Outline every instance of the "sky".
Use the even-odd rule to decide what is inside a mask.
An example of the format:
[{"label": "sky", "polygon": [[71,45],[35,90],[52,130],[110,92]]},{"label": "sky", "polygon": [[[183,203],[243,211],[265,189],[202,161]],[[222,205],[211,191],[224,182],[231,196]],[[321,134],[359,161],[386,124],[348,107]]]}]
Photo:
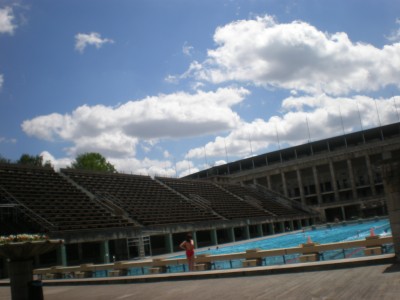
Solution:
[{"label": "sky", "polygon": [[180,177],[214,166],[279,149],[399,121],[400,99],[400,1],[388,0],[164,0],[0,0],[0,156],[15,161],[23,154],[40,155],[57,169],[69,166],[80,153],[98,152],[114,165],[119,172],[155,176]]}]

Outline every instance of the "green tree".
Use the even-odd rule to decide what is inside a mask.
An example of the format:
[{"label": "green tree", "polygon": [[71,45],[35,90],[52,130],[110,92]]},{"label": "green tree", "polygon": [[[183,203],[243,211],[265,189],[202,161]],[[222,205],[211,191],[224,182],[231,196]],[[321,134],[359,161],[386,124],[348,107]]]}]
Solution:
[{"label": "green tree", "polygon": [[52,167],[50,161],[43,162],[43,157],[38,155],[34,156],[27,154],[22,154],[19,160],[16,161],[17,164],[28,165],[42,167]]},{"label": "green tree", "polygon": [[71,165],[70,169],[90,170],[97,171],[101,171],[115,173],[117,172],[114,166],[105,159],[102,155],[98,153],[91,152],[89,153],[79,154]]},{"label": "green tree", "polygon": [[4,156],[0,155],[0,163],[6,163],[10,164],[11,162],[12,161],[8,159],[3,157]]}]

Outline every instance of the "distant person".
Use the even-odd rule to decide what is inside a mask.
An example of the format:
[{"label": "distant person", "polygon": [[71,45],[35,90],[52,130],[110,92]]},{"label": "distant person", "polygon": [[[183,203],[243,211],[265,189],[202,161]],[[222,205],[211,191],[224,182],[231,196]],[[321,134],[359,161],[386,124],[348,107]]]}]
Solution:
[{"label": "distant person", "polygon": [[186,255],[188,262],[189,271],[194,271],[194,264],[195,260],[194,251],[194,243],[191,234],[187,234],[185,241],[182,242],[179,247],[184,250],[186,251]]}]

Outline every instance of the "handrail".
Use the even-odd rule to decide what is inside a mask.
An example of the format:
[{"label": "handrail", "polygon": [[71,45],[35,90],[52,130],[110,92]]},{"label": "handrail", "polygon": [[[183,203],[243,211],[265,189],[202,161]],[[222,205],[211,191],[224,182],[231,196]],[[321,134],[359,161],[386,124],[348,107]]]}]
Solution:
[{"label": "handrail", "polygon": [[[302,254],[319,253],[331,250],[337,250],[362,247],[376,247],[393,243],[393,236],[388,236],[382,237],[376,236],[376,238],[372,238],[367,237],[365,240],[360,240],[334,243],[324,244],[302,244],[296,247],[266,250],[252,249],[242,252],[228,254],[212,255],[202,254],[204,255],[198,255],[195,259],[195,263],[213,263],[217,261],[257,259],[262,259],[266,257],[290,255],[291,254]],[[34,269],[34,274],[41,275],[59,273],[67,273],[73,271],[78,271],[82,272],[86,271],[113,270],[126,270],[130,268],[155,267],[164,267],[168,266],[186,264],[187,262],[186,258],[159,258],[136,261],[125,261],[108,264],[88,264],[79,266],[63,267],[57,267],[38,269]]]},{"label": "handrail", "polygon": [[58,229],[56,225],[53,224],[41,216],[25,205],[21,202],[4,188],[4,187],[0,185],[0,190],[2,190],[5,195],[9,197],[12,201],[10,201],[12,205],[13,204],[18,204],[15,206],[17,210],[26,215],[35,222],[39,224],[45,228],[51,231],[55,231]]}]

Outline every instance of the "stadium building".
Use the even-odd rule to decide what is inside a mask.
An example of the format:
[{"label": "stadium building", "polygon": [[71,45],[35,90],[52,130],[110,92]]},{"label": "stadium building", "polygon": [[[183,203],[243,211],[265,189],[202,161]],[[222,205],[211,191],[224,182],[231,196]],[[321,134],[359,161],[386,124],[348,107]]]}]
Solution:
[{"label": "stadium building", "polygon": [[387,214],[385,200],[385,196],[380,167],[383,160],[388,157],[400,154],[400,122],[380,127],[347,134],[275,151],[210,168],[188,176],[185,178],[222,180],[243,185],[259,185],[281,194],[290,199],[318,211],[322,222],[331,222],[335,220],[346,220]]},{"label": "stadium building", "polygon": [[[400,123],[396,123],[314,142],[260,155],[204,170],[181,179],[84,171],[69,169],[63,169],[57,172],[52,169],[12,164],[0,164],[0,235],[27,233],[43,233],[51,238],[64,239],[65,243],[57,250],[35,258],[35,267],[62,265],[77,265],[85,263],[105,263],[147,256],[177,252],[187,232],[192,232],[197,247],[207,247],[295,230],[320,222],[342,220],[386,214],[385,199],[380,166],[382,160],[391,155],[396,156],[400,154]],[[4,259],[0,261],[0,277],[6,277],[6,263]]]}]

